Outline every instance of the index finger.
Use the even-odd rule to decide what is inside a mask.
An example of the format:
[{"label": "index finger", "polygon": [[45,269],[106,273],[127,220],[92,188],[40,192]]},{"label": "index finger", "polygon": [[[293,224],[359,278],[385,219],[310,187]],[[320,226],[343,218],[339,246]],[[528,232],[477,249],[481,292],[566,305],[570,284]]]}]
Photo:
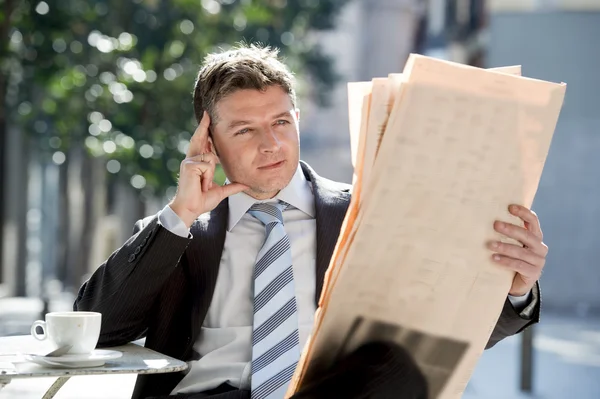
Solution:
[{"label": "index finger", "polygon": [[540,225],[539,220],[535,212],[523,206],[514,204],[509,207],[509,211],[514,215],[522,219],[525,223],[525,227],[538,237],[542,238],[542,233]]},{"label": "index finger", "polygon": [[203,116],[190,141],[190,144],[186,155],[188,158],[203,154],[207,152],[208,136],[209,129],[210,123],[210,118],[207,112],[205,110]]}]

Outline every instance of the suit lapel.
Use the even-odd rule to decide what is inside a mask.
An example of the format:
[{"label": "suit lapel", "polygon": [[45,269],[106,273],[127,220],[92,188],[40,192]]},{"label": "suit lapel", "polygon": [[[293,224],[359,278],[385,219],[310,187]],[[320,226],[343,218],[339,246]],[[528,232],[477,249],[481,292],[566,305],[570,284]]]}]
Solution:
[{"label": "suit lapel", "polygon": [[[194,238],[186,253],[188,260],[190,280],[193,292],[192,339],[196,337],[210,305],[216,285],[220,262],[224,246],[229,209],[227,200],[224,200],[211,212],[198,218],[192,227],[191,232]],[[318,303],[323,285],[323,281],[330,262],[351,197],[349,186],[334,182],[318,176],[306,163],[300,162],[306,177],[311,183],[315,200],[316,220],[316,291],[315,302]]]},{"label": "suit lapel", "polygon": [[193,296],[193,310],[192,337],[196,337],[210,305],[216,285],[220,262],[224,246],[228,214],[228,201],[224,200],[211,212],[198,218],[192,227],[191,232],[194,238],[186,254],[189,260],[190,274]]},{"label": "suit lapel", "polygon": [[316,245],[317,249],[316,258],[316,294],[315,301],[318,306],[318,304],[323,286],[325,274],[328,268],[350,201],[351,195],[347,186],[323,178],[319,176],[305,163],[301,162],[302,168],[307,178],[311,183],[315,200],[316,218]]}]

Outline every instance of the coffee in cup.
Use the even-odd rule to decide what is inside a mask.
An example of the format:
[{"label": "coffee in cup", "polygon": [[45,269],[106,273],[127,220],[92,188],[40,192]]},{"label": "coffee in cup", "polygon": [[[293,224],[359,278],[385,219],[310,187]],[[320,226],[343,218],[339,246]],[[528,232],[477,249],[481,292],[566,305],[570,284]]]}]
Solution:
[{"label": "coffee in cup", "polygon": [[[80,311],[70,311],[66,312],[53,312],[45,314],[45,321],[39,320],[34,322],[31,328],[31,335],[36,339],[41,341],[48,340],[58,348],[66,346],[71,346],[68,352],[70,354],[89,354],[95,349],[99,339],[101,324],[101,313]],[[39,334],[36,329],[40,326],[44,333]]]}]

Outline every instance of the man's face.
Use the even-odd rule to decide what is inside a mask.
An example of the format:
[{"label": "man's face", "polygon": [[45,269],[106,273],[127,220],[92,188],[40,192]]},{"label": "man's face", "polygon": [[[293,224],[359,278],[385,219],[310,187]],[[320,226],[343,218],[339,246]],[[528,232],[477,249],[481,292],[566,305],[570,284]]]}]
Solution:
[{"label": "man's face", "polygon": [[270,86],[265,92],[251,89],[237,91],[217,102],[215,112],[217,120],[212,129],[212,140],[225,173],[230,181],[245,184],[251,188],[245,192],[258,199],[272,198],[289,183],[297,168],[299,160],[298,114],[291,101],[289,95],[278,86]]}]

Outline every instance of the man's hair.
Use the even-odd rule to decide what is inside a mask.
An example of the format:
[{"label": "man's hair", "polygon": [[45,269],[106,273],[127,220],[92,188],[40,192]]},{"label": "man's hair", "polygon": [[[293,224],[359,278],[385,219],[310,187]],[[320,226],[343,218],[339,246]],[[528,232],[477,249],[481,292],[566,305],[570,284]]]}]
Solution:
[{"label": "man's hair", "polygon": [[232,49],[217,53],[208,54],[205,58],[197,77],[194,90],[193,99],[194,113],[198,122],[202,119],[203,111],[207,111],[211,119],[211,124],[216,123],[218,117],[215,112],[216,104],[225,97],[239,90],[252,89],[263,91],[272,86],[279,86],[289,95],[294,108],[296,104],[296,98],[293,75],[290,71],[278,58],[279,51],[268,46],[263,46],[254,44],[250,45],[239,43]]}]

